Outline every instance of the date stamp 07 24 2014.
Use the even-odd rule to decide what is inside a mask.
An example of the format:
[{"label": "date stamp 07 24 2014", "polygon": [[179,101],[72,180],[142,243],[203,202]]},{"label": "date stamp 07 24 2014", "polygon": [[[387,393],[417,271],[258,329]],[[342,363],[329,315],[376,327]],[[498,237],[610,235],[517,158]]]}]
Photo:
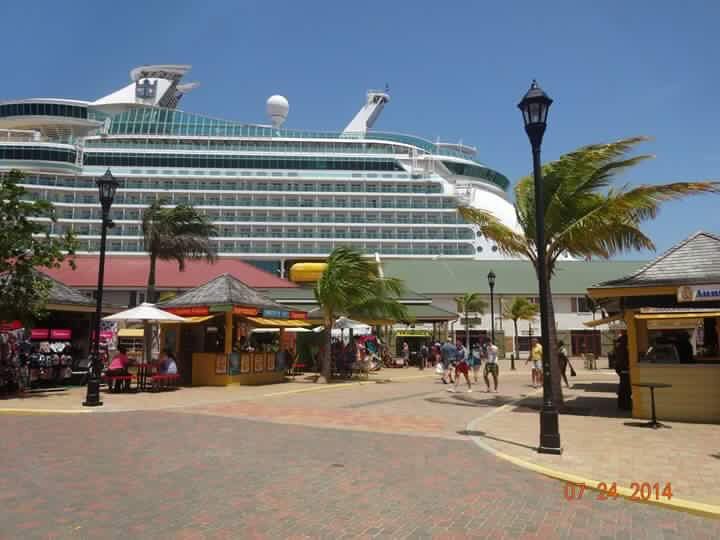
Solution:
[{"label": "date stamp 07 24 2014", "polygon": [[614,500],[620,497],[625,497],[631,500],[640,501],[650,501],[671,500],[673,495],[671,483],[667,482],[663,485],[657,482],[653,483],[645,482],[632,482],[630,486],[631,494],[625,495],[618,492],[618,487],[616,482],[609,483],[599,482],[595,486],[591,487],[584,483],[565,482],[564,491],[564,498],[569,501],[578,500],[583,499],[586,489],[592,489],[597,500]]}]

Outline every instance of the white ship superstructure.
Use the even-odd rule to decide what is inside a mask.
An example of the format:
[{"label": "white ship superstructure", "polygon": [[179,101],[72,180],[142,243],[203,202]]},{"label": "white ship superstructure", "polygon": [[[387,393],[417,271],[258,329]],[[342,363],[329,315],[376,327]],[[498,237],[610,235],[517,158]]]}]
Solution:
[{"label": "white ship superstructure", "polygon": [[94,102],[59,99],[29,99],[0,102],[0,173],[19,168],[26,174],[25,186],[34,198],[52,201],[60,218],[51,232],[55,235],[72,228],[80,239],[80,252],[95,253],[99,250],[100,212],[95,179],[109,168],[120,183],[111,214],[116,226],[108,232],[108,253],[142,254],[141,214],[144,208],[160,198],[168,205],[190,204],[206,213],[219,229],[217,244],[219,254],[256,262],[268,268],[279,268],[287,261],[322,259],[338,245],[350,245],[383,257],[450,257],[503,258],[495,246],[477,233],[477,228],[463,221],[456,210],[459,200],[489,210],[509,224],[515,224],[514,210],[507,197],[508,179],[475,160],[476,149],[462,144],[433,143],[418,137],[373,131],[372,126],[390,99],[388,91],[368,91],[366,103],[343,130],[335,132],[299,131],[283,127],[290,107],[284,96],[271,96],[266,106],[272,125],[243,124],[177,110],[179,99],[197,84],[181,82],[190,65],[153,65],[132,69],[130,85]]}]

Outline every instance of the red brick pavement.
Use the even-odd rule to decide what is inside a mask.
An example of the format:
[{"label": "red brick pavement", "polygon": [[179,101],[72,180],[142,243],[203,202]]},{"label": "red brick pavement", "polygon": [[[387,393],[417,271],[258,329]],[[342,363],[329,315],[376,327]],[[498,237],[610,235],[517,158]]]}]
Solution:
[{"label": "red brick pavement", "polygon": [[236,402],[191,408],[184,411],[194,414],[208,414],[221,416],[240,417],[266,420],[279,423],[297,424],[320,427],[329,427],[395,433],[404,432],[418,434],[440,434],[447,430],[446,421],[440,418],[434,417],[378,413],[365,413],[345,409],[315,408],[304,406],[289,406],[267,405],[255,402]]},{"label": "red brick pavement", "polygon": [[622,500],[602,502],[590,497],[574,502],[564,501],[562,484],[521,470],[481,452],[469,442],[278,424],[217,416],[151,412],[104,415],[44,416],[0,416],[2,473],[0,477],[0,538],[126,538],[494,538],[550,539],[555,538],[719,538],[720,522]]}]

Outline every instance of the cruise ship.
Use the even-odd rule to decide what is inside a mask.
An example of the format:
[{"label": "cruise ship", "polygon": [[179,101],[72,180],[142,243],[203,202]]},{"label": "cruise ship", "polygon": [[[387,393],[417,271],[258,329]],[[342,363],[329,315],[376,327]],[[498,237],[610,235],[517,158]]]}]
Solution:
[{"label": "cruise ship", "polygon": [[169,205],[190,204],[205,213],[218,227],[217,250],[220,255],[244,260],[284,276],[292,262],[322,260],[338,245],[350,245],[384,258],[431,258],[435,257],[501,259],[503,254],[455,211],[459,203],[487,209],[510,225],[516,224],[514,210],[507,195],[509,179],[476,159],[476,148],[463,144],[434,142],[415,136],[374,131],[372,127],[391,98],[388,89],[368,92],[365,102],[343,130],[324,132],[305,131],[285,128],[289,107],[287,98],[275,94],[267,100],[268,125],[248,124],[214,118],[177,109],[180,99],[198,85],[184,81],[189,65],[147,65],[132,69],[128,85],[95,101],[51,98],[10,100],[0,103],[0,175],[14,168],[25,172],[25,185],[32,198],[50,201],[56,206],[58,219],[51,234],[74,230],[80,242],[79,254],[99,252],[100,212],[95,179],[109,169],[120,183],[111,212],[116,226],[109,231],[107,249],[111,255],[143,254],[141,219],[143,209],[158,199]]}]

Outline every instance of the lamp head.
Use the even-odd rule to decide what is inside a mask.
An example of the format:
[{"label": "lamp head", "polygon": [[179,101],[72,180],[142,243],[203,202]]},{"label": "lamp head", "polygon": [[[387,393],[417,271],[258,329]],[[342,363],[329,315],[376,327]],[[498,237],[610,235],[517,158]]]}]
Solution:
[{"label": "lamp head", "polygon": [[488,282],[489,285],[491,289],[494,288],[496,279],[496,275],[493,270],[490,270],[487,276]]},{"label": "lamp head", "polygon": [[549,108],[553,101],[539,86],[534,79],[531,86],[518,105],[518,108],[521,110],[526,131],[531,138],[535,135],[539,138],[537,142],[541,139],[546,127]]},{"label": "lamp head", "polygon": [[113,202],[119,183],[114,177],[109,169],[107,169],[106,173],[96,181],[99,192],[99,197],[103,212],[108,212]]}]

